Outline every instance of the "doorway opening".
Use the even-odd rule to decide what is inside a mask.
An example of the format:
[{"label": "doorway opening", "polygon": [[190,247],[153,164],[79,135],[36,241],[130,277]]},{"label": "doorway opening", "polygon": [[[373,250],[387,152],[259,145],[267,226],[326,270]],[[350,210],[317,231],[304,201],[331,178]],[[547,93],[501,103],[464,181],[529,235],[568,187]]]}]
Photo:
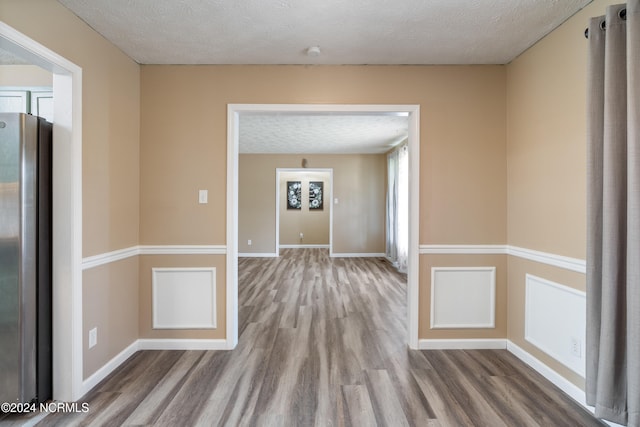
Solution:
[{"label": "doorway opening", "polygon": [[407,339],[409,348],[418,349],[418,268],[419,200],[419,135],[420,109],[418,105],[389,105],[299,104],[229,104],[227,110],[227,265],[226,289],[227,301],[227,331],[227,348],[234,348],[238,341],[238,198],[239,191],[238,166],[240,131],[240,120],[243,115],[268,114],[315,114],[340,115],[357,114],[404,115],[408,117],[409,124],[407,149],[409,153],[409,202],[409,229],[407,283],[407,325],[408,335]]},{"label": "doorway opening", "polygon": [[53,399],[61,401],[76,401],[87,391],[83,388],[82,317],[82,104],[82,69],[64,58],[0,21],[0,48],[25,59],[31,64],[39,66],[53,74],[54,117],[53,132],[53,229],[52,289],[53,311]]},{"label": "doorway opening", "polygon": [[[309,247],[328,248],[330,257],[333,253],[333,212],[332,205],[333,169],[301,169],[277,168],[276,173],[276,242],[275,249],[278,256],[281,248]],[[300,184],[300,207],[290,206],[290,194],[285,194],[297,190],[288,188],[289,182]],[[318,194],[311,201],[313,191]]]}]

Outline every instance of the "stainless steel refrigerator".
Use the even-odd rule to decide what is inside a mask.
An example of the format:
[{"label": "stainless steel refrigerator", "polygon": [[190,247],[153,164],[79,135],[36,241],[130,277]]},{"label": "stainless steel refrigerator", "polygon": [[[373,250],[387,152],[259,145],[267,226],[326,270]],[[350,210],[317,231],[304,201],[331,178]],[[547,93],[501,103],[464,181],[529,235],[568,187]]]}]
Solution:
[{"label": "stainless steel refrigerator", "polygon": [[0,113],[0,402],[42,402],[52,397],[51,311],[51,161],[52,125],[41,118],[21,113]]}]

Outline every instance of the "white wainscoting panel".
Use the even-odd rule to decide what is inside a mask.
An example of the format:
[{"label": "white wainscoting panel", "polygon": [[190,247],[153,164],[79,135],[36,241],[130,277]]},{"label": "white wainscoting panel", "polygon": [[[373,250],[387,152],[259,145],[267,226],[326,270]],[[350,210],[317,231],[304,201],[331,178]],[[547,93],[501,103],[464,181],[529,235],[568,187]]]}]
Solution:
[{"label": "white wainscoting panel", "polygon": [[450,328],[495,328],[495,305],[496,267],[433,267],[431,271],[431,329]]},{"label": "white wainscoting panel", "polygon": [[586,332],[586,296],[584,292],[531,275],[527,273],[526,278],[525,324],[525,339],[540,349],[582,376],[585,377],[585,351],[584,347]]},{"label": "white wainscoting panel", "polygon": [[204,267],[202,268],[152,268],[153,329],[216,329],[216,267]]}]

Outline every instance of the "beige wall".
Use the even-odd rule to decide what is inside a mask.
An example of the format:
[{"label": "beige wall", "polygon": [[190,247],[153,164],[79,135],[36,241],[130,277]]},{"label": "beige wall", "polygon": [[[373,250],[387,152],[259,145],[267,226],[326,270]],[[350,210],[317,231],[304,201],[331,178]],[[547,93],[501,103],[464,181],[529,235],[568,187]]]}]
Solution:
[{"label": "beige wall", "polygon": [[419,104],[421,109],[421,225],[419,230],[421,243],[482,243],[506,243],[506,171],[505,144],[506,108],[505,66],[180,66],[146,65],[142,67],[141,200],[141,239],[142,243],[209,244],[225,242],[225,204],[197,205],[197,189],[207,187],[212,195],[224,195],[226,190],[226,106],[230,103],[332,103]]},{"label": "beige wall", "polygon": [[138,65],[57,2],[46,0],[3,0],[0,6],[0,15],[3,21],[74,63],[82,68],[83,116],[83,256],[94,255],[138,244],[139,188],[139,122],[140,100],[139,88],[140,78]]},{"label": "beige wall", "polygon": [[[179,338],[184,339],[224,339],[226,335],[226,291],[224,286],[226,274],[226,261],[224,255],[145,255],[140,257],[139,306],[138,316],[139,334],[138,338],[151,339]],[[214,267],[216,271],[216,304],[217,322],[216,329],[195,329],[191,330],[185,329],[178,330],[164,329],[153,329],[152,324],[152,268],[164,268],[167,267],[173,268],[204,267]]]},{"label": "beige wall", "polygon": [[[46,0],[1,0],[0,5],[0,20],[64,57],[82,68],[82,120],[83,256],[89,256],[137,245],[139,217],[139,144],[140,74],[139,66],[56,1]],[[138,277],[137,260],[118,262],[103,268],[85,270],[83,274],[83,331],[85,340],[88,329],[98,326],[98,345],[89,351],[84,345],[83,371],[85,378],[116,355],[137,338],[130,328],[137,329],[137,289]],[[125,326],[121,325],[122,319],[132,320]]]},{"label": "beige wall", "polygon": [[526,274],[530,274],[550,281],[584,291],[585,283],[585,275],[571,271],[514,257],[509,257],[508,264],[508,298],[507,302],[508,312],[508,329],[507,338],[525,350],[579,387],[584,388],[584,379],[566,366],[525,340],[525,310]]},{"label": "beige wall", "polygon": [[[439,254],[437,255],[424,255],[420,257],[419,271],[421,283],[419,298],[420,302],[419,319],[420,339],[505,339],[507,332],[507,255],[449,255]],[[467,329],[460,328],[454,329],[431,329],[430,321],[431,311],[431,270],[434,267],[496,267],[495,308],[495,327],[484,329],[471,328]],[[459,297],[464,299],[464,294]]]},{"label": "beige wall", "polygon": [[[420,164],[420,225],[419,244],[507,244],[578,258],[585,257],[585,88],[586,46],[582,34],[589,16],[600,15],[612,0],[597,0],[507,66],[138,66],[57,2],[49,0],[1,0],[1,20],[83,68],[83,253],[85,257],[141,244],[226,244],[226,106],[230,103],[308,103],[419,104],[421,109]],[[134,258],[83,271],[83,334],[98,326],[98,346],[84,352],[84,377],[89,376],[138,337],[185,337],[224,338],[225,256],[166,256]],[[524,275],[530,273],[583,291],[584,275],[507,256],[425,255],[420,256],[420,338],[482,338],[507,337],[581,387],[581,379],[523,339]],[[204,266],[217,266],[219,315],[217,331],[154,331],[150,329],[150,273],[153,266]],[[429,314],[430,266],[496,266],[498,279],[497,326],[494,330],[430,331],[428,323]],[[254,242],[275,239],[274,226],[251,231]],[[197,190],[209,189],[209,205],[197,204]],[[295,160],[277,167],[299,167],[299,158]],[[352,221],[348,214],[341,221]]]},{"label": "beige wall", "polygon": [[[284,172],[280,173],[279,190],[280,199],[275,202],[279,204],[279,245],[330,245],[330,219],[331,199],[324,199],[325,196],[330,196],[331,192],[329,172],[299,171],[301,172]],[[300,210],[287,210],[287,181],[301,181],[301,191],[302,205]],[[323,210],[313,210],[309,208],[309,185],[310,181],[323,182]],[[303,237],[299,238],[302,232]]]},{"label": "beige wall", "polygon": [[[369,154],[349,155],[319,155],[315,154],[293,155],[241,154],[239,160],[239,252],[273,253],[275,247],[275,180],[277,168],[295,168],[300,167],[302,157],[306,158],[311,168],[333,168],[333,198],[338,198],[339,204],[330,205],[329,192],[325,201],[325,215],[329,214],[329,208],[333,209],[333,252],[338,253],[385,253],[385,204],[386,156]],[[264,189],[264,185],[272,182],[274,186]],[[300,232],[291,231],[294,240]],[[248,239],[252,239],[252,247],[246,245]],[[281,205],[281,213],[288,214]],[[298,238],[291,244],[299,244]],[[280,244],[288,244],[281,240]]]},{"label": "beige wall", "polygon": [[[83,275],[83,314],[82,323],[84,356],[83,375],[86,379],[132,343],[138,339],[138,257],[133,257],[86,270]],[[97,345],[89,349],[88,342],[89,330],[97,327]]]},{"label": "beige wall", "polygon": [[[228,103],[302,103],[417,104],[421,107],[420,165],[420,229],[416,230],[421,244],[506,244],[506,72],[504,66],[181,66],[146,65],[141,67],[141,244],[224,244],[226,240],[226,110]],[[202,206],[197,203],[197,189],[209,189],[209,199],[221,201]],[[420,293],[428,292],[428,279],[420,275]],[[347,216],[342,220],[352,225],[355,218]],[[421,306],[419,311],[428,313],[428,307]],[[325,166],[310,161],[310,167]],[[420,262],[429,262],[426,254]],[[299,158],[292,167],[299,167]],[[427,333],[421,328],[421,338]],[[344,252],[355,251],[347,247]]]},{"label": "beige wall", "polygon": [[32,87],[36,86],[43,87],[51,87],[53,83],[53,77],[51,73],[35,65],[0,65],[0,86],[15,86],[22,87],[27,86]]},{"label": "beige wall", "polygon": [[[55,1],[41,0],[3,0],[0,6],[2,20],[80,66],[83,71],[83,251],[85,257],[141,244],[226,244],[226,107],[228,103],[328,103],[417,104],[421,106],[420,169],[420,217],[419,242],[423,244],[508,244],[584,259],[585,245],[584,180],[585,42],[582,36],[587,17],[601,13],[610,1],[597,0],[508,66],[138,66]],[[166,256],[144,256],[84,271],[83,333],[98,326],[98,346],[85,352],[83,375],[89,376],[139,336],[224,338],[225,256]],[[420,260],[420,338],[508,337],[579,385],[580,380],[523,339],[524,273],[531,273],[579,289],[585,289],[583,275],[503,256],[421,255]],[[498,316],[496,329],[475,331],[431,331],[428,327],[430,266],[459,266],[490,265],[498,267]],[[215,332],[150,330],[150,273],[153,266],[197,266],[216,265],[218,273],[218,328]],[[274,231],[261,227],[253,242],[274,239]],[[209,189],[209,205],[197,204],[197,190]],[[300,159],[295,159],[278,167],[297,167]],[[352,223],[348,214],[343,223]]]},{"label": "beige wall", "polygon": [[[586,257],[586,86],[587,42],[583,35],[590,17],[604,14],[606,5],[618,3],[610,0],[596,0],[507,66],[507,120],[508,243],[512,245],[582,259]],[[508,271],[508,338],[580,387],[585,387],[583,379],[524,339],[525,291],[525,274],[531,274],[579,290],[585,291],[585,278],[582,274],[509,256]]]}]

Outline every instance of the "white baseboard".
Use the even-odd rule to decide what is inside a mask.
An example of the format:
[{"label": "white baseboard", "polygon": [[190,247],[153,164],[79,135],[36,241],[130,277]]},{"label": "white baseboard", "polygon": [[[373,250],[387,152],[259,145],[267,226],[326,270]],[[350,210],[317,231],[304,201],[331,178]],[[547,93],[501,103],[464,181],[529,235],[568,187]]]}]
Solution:
[{"label": "white baseboard", "polygon": [[[426,350],[485,349],[505,349],[514,355],[545,378],[586,409],[592,413],[594,412],[594,408],[586,404],[586,399],[585,392],[580,388],[562,376],[538,359],[510,340],[502,339],[421,339],[419,342],[419,350]],[[604,420],[604,422],[613,427],[622,427],[624,426]]]},{"label": "white baseboard", "polygon": [[281,249],[291,249],[310,248],[329,249],[331,245],[321,244],[282,244],[278,246]]},{"label": "white baseboard", "polygon": [[139,350],[229,350],[230,348],[226,339],[138,339]]},{"label": "white baseboard", "polygon": [[[595,408],[587,405],[585,392],[580,388],[566,379],[541,361],[511,341],[507,339],[507,350],[513,354],[564,392],[582,406],[593,414]],[[606,420],[601,420],[612,427],[624,427],[622,425]]]},{"label": "white baseboard", "polygon": [[384,253],[332,253],[330,256],[334,258],[341,258],[362,257],[375,257],[386,258],[386,254]]},{"label": "white baseboard", "polygon": [[507,339],[507,350],[513,354],[552,383],[555,385],[581,405],[593,412],[593,408],[586,405],[586,401],[585,392],[577,386],[559,374],[548,366],[519,346],[511,341]]},{"label": "white baseboard", "polygon": [[424,350],[487,349],[506,349],[526,364],[532,368],[567,394],[583,406],[588,408],[586,404],[585,392],[529,353],[511,341],[504,339],[421,339],[419,342],[419,349]]},{"label": "white baseboard", "polygon": [[507,349],[507,341],[504,339],[420,339],[418,348],[421,350],[463,350],[486,349]]},{"label": "white baseboard", "polygon": [[81,396],[83,396],[92,389],[112,372],[134,354],[139,350],[139,341],[137,340],[131,344],[85,380],[82,383],[82,387]]},{"label": "white baseboard", "polygon": [[260,257],[264,258],[275,257],[279,257],[279,254],[273,253],[238,253],[238,257],[240,258],[247,257]]},{"label": "white baseboard", "polygon": [[83,396],[91,390],[129,358],[138,351],[145,350],[228,350],[232,349],[226,339],[139,339],[131,344],[85,380],[83,381],[80,395]]}]

